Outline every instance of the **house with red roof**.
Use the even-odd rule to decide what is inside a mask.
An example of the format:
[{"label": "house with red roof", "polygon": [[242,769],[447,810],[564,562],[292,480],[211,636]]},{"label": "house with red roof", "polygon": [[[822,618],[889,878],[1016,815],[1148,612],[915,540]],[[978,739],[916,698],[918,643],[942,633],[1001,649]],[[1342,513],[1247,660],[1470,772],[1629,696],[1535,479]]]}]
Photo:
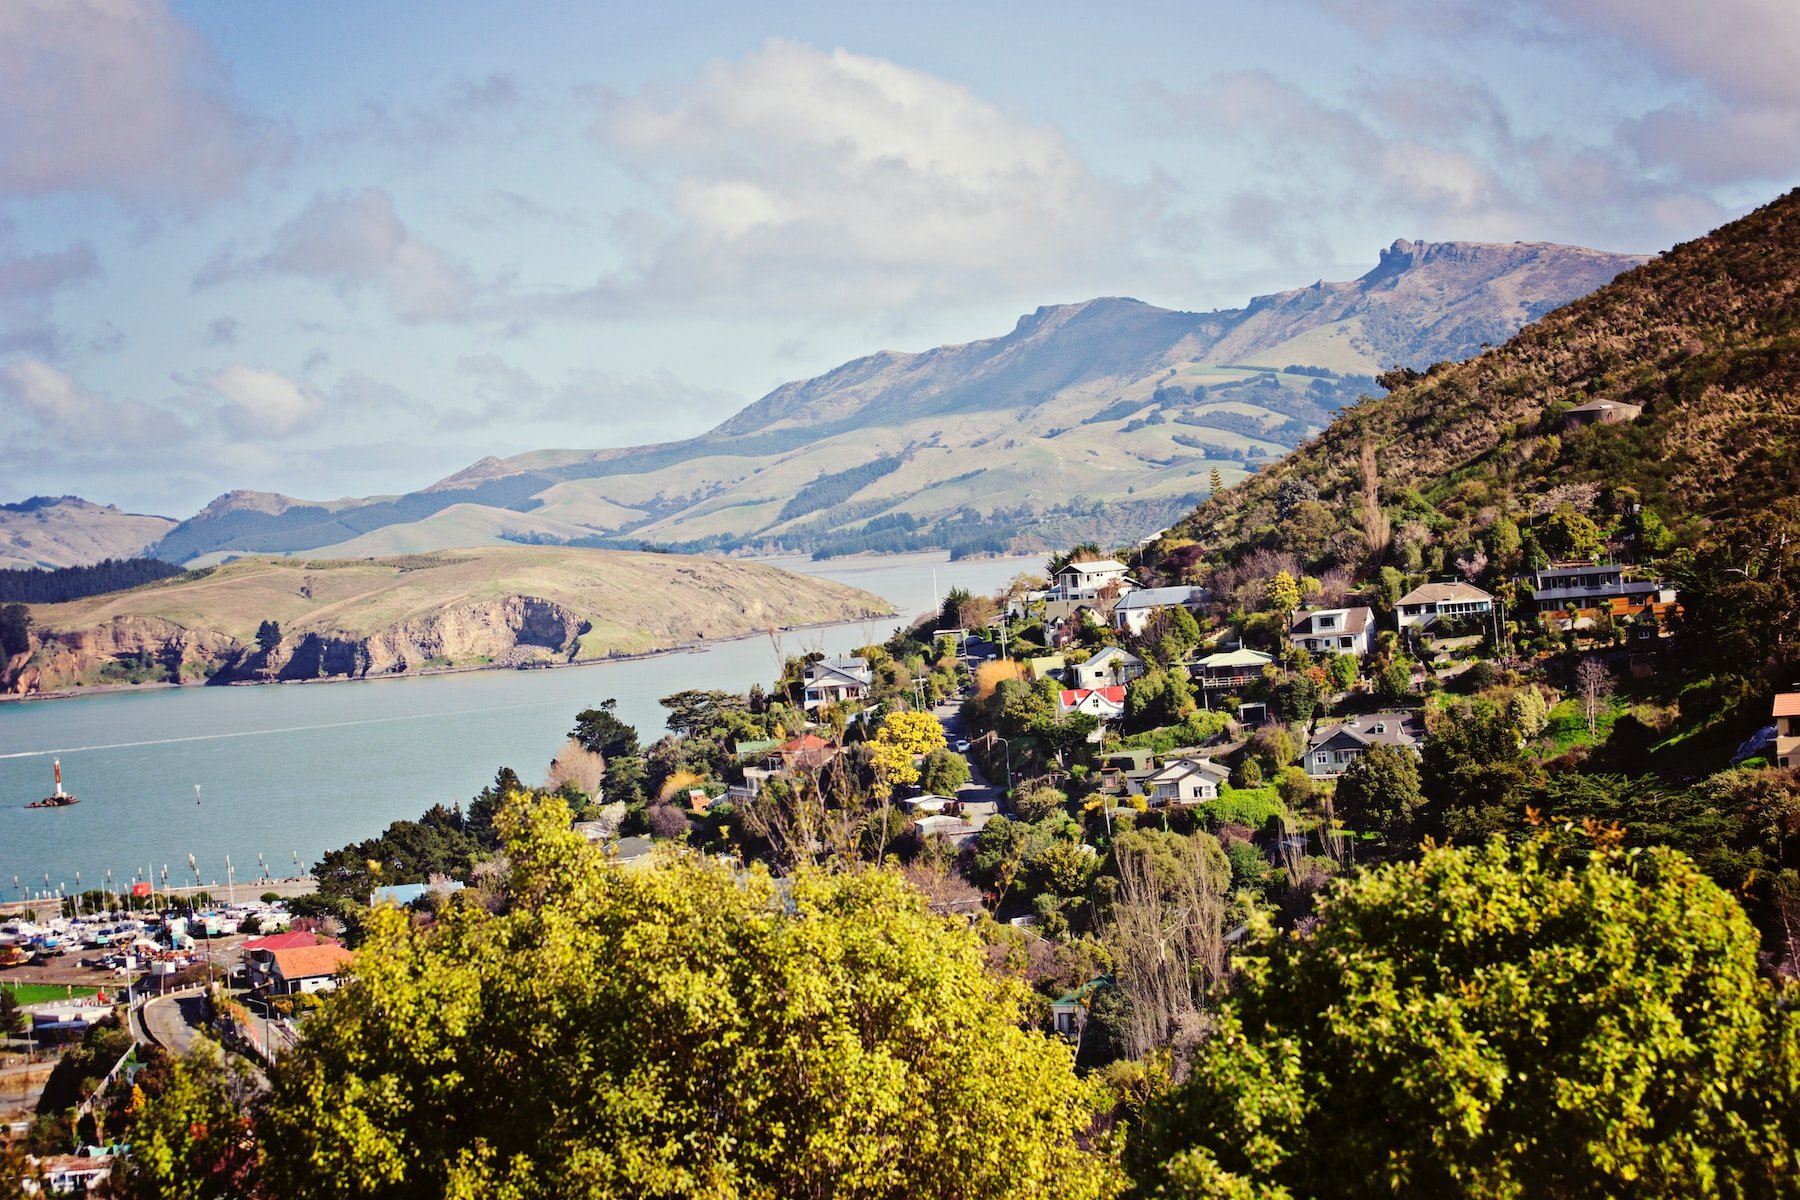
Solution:
[{"label": "house with red roof", "polygon": [[336,941],[313,933],[291,932],[248,940],[243,947],[247,986],[254,990],[265,990],[278,994],[327,990],[335,985],[334,976],[339,966],[347,964],[353,956]]},{"label": "house with red roof", "polygon": [[1104,722],[1116,720],[1123,717],[1126,693],[1125,687],[1117,685],[1108,687],[1064,689],[1059,694],[1059,709],[1062,714],[1081,713],[1094,716]]}]

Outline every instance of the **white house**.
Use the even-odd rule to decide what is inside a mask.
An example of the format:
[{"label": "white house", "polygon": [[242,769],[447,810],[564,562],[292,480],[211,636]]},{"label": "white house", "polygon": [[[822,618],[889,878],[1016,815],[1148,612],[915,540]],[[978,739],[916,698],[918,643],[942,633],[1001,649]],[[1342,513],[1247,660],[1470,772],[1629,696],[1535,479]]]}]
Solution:
[{"label": "white house", "polygon": [[1800,692],[1790,692],[1777,695],[1773,705],[1773,714],[1776,724],[1777,737],[1775,745],[1776,766],[1782,768],[1800,766]]},{"label": "white house", "polygon": [[1229,771],[1206,758],[1181,758],[1171,760],[1143,781],[1144,794],[1152,807],[1178,806],[1199,803],[1217,798],[1219,785],[1229,777]]},{"label": "white house", "polygon": [[1255,650],[1240,649],[1210,654],[1195,661],[1194,666],[1199,673],[1198,680],[1205,689],[1222,689],[1240,687],[1261,679],[1263,670],[1273,662],[1271,655]]},{"label": "white house", "polygon": [[1101,590],[1112,584],[1118,584],[1123,588],[1131,586],[1127,577],[1128,567],[1114,560],[1071,562],[1056,574],[1055,585],[1050,591],[1050,600],[1079,601],[1095,599]]},{"label": "white house", "polygon": [[1122,596],[1112,610],[1112,621],[1116,629],[1140,636],[1151,619],[1157,613],[1176,606],[1195,611],[1203,608],[1206,602],[1206,592],[1202,589],[1184,586],[1134,589]]},{"label": "white house", "polygon": [[1089,689],[1128,683],[1144,674],[1145,666],[1141,659],[1117,647],[1107,646],[1084,662],[1076,665],[1068,671],[1076,687]]},{"label": "white house", "polygon": [[1492,612],[1493,598],[1489,593],[1463,582],[1425,584],[1401,597],[1396,607],[1397,628],[1405,630],[1409,625],[1426,630],[1446,617],[1486,616]]},{"label": "white house", "polygon": [[272,951],[270,977],[272,993],[279,994],[311,993],[336,989],[339,973],[353,964],[354,954],[334,942],[326,942],[308,947],[291,947]]},{"label": "white house", "polygon": [[1062,714],[1083,713],[1097,717],[1103,722],[1117,720],[1123,716],[1126,690],[1122,685],[1094,688],[1063,689],[1059,695],[1059,707]]},{"label": "white house", "polygon": [[840,659],[825,659],[808,664],[805,675],[803,707],[808,711],[830,704],[862,701],[867,695],[874,675],[866,660],[856,657]]},{"label": "white house", "polygon": [[1375,619],[1372,609],[1365,607],[1320,609],[1298,614],[1290,626],[1288,637],[1296,646],[1313,653],[1332,652],[1365,656],[1371,651]]}]

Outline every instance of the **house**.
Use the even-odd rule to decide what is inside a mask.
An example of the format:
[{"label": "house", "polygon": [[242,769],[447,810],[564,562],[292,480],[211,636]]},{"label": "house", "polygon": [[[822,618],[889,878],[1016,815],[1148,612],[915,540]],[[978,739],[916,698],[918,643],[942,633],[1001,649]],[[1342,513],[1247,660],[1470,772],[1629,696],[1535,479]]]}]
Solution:
[{"label": "house", "polygon": [[[114,1160],[110,1154],[80,1154],[28,1158],[33,1176],[41,1176],[45,1192],[50,1195],[81,1195],[91,1193],[102,1188],[109,1178]],[[26,1191],[36,1191],[35,1180],[29,1180]]]},{"label": "house", "polygon": [[1113,608],[1112,618],[1115,629],[1140,636],[1155,614],[1174,607],[1182,607],[1192,611],[1203,609],[1207,601],[1205,589],[1183,586],[1135,589],[1121,596]]},{"label": "house", "polygon": [[1092,1002],[1093,995],[1102,988],[1112,986],[1112,978],[1103,975],[1090,980],[1071,992],[1057,998],[1050,1006],[1054,1032],[1069,1041],[1079,1042],[1087,1022],[1087,1014]]},{"label": "house", "polygon": [[1775,765],[1779,767],[1800,767],[1800,691],[1778,694],[1773,704],[1773,714],[1776,724]]},{"label": "house", "polygon": [[1143,675],[1146,667],[1141,659],[1115,646],[1107,646],[1086,661],[1076,665],[1068,671],[1073,687],[1091,689],[1126,683]]},{"label": "house", "polygon": [[1396,607],[1397,627],[1403,631],[1411,625],[1422,632],[1435,626],[1445,618],[1487,617],[1493,610],[1493,596],[1465,582],[1427,583],[1409,592],[1400,599]]},{"label": "house", "polygon": [[623,837],[607,845],[605,851],[609,863],[619,866],[630,867],[649,861],[655,846],[650,838],[642,836]]},{"label": "house", "polygon": [[1082,601],[1096,599],[1104,589],[1115,586],[1121,591],[1132,587],[1127,576],[1128,567],[1114,560],[1100,560],[1068,563],[1056,576],[1048,598],[1053,601]]},{"label": "house", "polygon": [[1144,793],[1151,807],[1165,807],[1189,805],[1217,799],[1219,785],[1229,778],[1229,771],[1206,758],[1174,758],[1144,780]]},{"label": "house", "polygon": [[803,708],[810,711],[825,705],[841,703],[859,703],[866,698],[873,680],[873,673],[866,660],[859,657],[838,659],[823,659],[808,664],[805,671],[803,701]]},{"label": "house", "polygon": [[1572,408],[1564,414],[1565,431],[1573,431],[1589,425],[1629,423],[1641,416],[1642,406],[1608,400],[1598,400]]},{"label": "house", "polygon": [[1105,756],[1098,769],[1099,789],[1109,794],[1143,794],[1142,782],[1154,773],[1154,752],[1146,749],[1117,750]]},{"label": "house", "polygon": [[838,754],[838,747],[814,734],[803,734],[781,744],[775,752],[782,769],[789,772],[800,770],[816,770],[829,763]]},{"label": "house", "polygon": [[972,840],[979,832],[979,828],[960,817],[939,814],[922,817],[914,822],[914,830],[919,838],[938,837],[954,845],[961,846]]},{"label": "house", "polygon": [[276,994],[307,994],[336,989],[339,974],[354,962],[354,954],[337,943],[327,941],[309,947],[299,946],[270,951],[267,977],[270,990]]},{"label": "house", "polygon": [[246,986],[254,990],[265,988],[271,984],[274,952],[283,950],[316,946],[333,940],[313,933],[299,932],[288,932],[247,940],[241,948]]},{"label": "house", "polygon": [[1273,662],[1272,656],[1259,651],[1240,649],[1210,654],[1195,661],[1194,668],[1198,673],[1198,681],[1204,689],[1221,689],[1241,687],[1261,679],[1264,668]]},{"label": "house", "polygon": [[1336,724],[1324,725],[1314,732],[1300,764],[1309,776],[1316,778],[1332,778],[1341,774],[1373,745],[1382,744],[1403,747],[1417,753],[1425,735],[1423,724],[1417,714],[1402,712],[1382,712],[1357,716]]},{"label": "house", "polygon": [[1617,616],[1634,615],[1646,606],[1673,603],[1676,595],[1672,586],[1662,582],[1626,580],[1621,566],[1586,563],[1572,563],[1545,568],[1517,578],[1531,589],[1535,611],[1540,614],[1564,613],[1572,603],[1578,611],[1609,609]]},{"label": "house", "polygon": [[1360,657],[1370,654],[1375,621],[1372,609],[1364,607],[1320,609],[1298,614],[1288,630],[1288,637],[1296,646],[1313,653],[1328,653],[1353,654]]},{"label": "house", "polygon": [[1028,676],[1033,681],[1049,678],[1061,682],[1066,678],[1067,664],[1063,655],[1048,655],[1027,659],[1025,665]]},{"label": "house", "polygon": [[1065,689],[1059,693],[1059,709],[1062,714],[1083,713],[1097,717],[1103,722],[1117,720],[1123,716],[1126,690],[1122,685],[1109,687]]}]

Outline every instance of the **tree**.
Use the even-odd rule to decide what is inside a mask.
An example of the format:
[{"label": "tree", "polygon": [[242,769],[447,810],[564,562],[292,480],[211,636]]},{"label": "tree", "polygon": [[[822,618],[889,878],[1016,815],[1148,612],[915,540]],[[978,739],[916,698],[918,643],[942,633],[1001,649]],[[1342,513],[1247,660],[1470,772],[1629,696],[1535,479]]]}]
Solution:
[{"label": "tree", "polygon": [[258,1155],[252,1122],[257,1085],[249,1068],[236,1058],[227,1063],[215,1044],[202,1037],[186,1057],[175,1061],[168,1081],[157,1096],[131,1117],[124,1139],[132,1149],[123,1162],[115,1194],[138,1200],[204,1200],[262,1194],[253,1187],[258,1173]]},{"label": "tree", "polygon": [[606,773],[605,760],[598,754],[589,750],[575,739],[569,739],[552,761],[546,777],[546,788],[555,791],[569,784],[589,798],[598,795]]},{"label": "tree", "polygon": [[1428,734],[1422,747],[1421,786],[1444,832],[1468,831],[1468,821],[1489,822],[1499,819],[1529,775],[1516,735],[1507,717],[1491,704],[1478,703],[1470,708],[1452,713]]},{"label": "tree", "polygon": [[1542,840],[1513,849],[1497,839],[1481,846],[1431,849],[1417,862],[1392,865],[1338,882],[1320,903],[1317,928],[1297,941],[1264,926],[1249,954],[1237,955],[1244,983],[1220,1009],[1215,1033],[1196,1055],[1190,1080],[1153,1105],[1129,1152],[1139,1195],[1192,1196],[1693,1196],[1790,1194],[1796,1185],[1796,1163],[1787,1151],[1800,1052],[1796,1021],[1757,973],[1757,934],[1735,901],[1678,853],[1658,848],[1639,854],[1597,847],[1580,869],[1563,869]]},{"label": "tree", "polygon": [[744,712],[749,704],[744,696],[718,690],[696,690],[690,689],[662,698],[658,703],[670,712],[665,724],[669,730],[692,737],[717,726],[728,712]]},{"label": "tree", "polygon": [[971,776],[967,760],[961,755],[945,749],[937,749],[926,755],[921,770],[920,786],[924,791],[937,795],[952,797],[962,787],[970,782]]},{"label": "tree", "polygon": [[885,718],[870,744],[871,762],[875,772],[875,789],[877,796],[884,799],[890,796],[894,787],[916,785],[922,777],[916,759],[945,748],[946,742],[942,727],[934,716],[927,712],[895,711]]},{"label": "tree", "polygon": [[1101,916],[1102,940],[1114,962],[1114,981],[1129,1003],[1130,1021],[1128,1040],[1133,1055],[1140,1057],[1165,1046],[1184,1020],[1196,1014],[1223,969],[1225,896],[1232,880],[1229,861],[1211,834],[1182,835],[1151,829],[1134,829],[1122,832],[1113,840],[1108,871],[1118,882]]},{"label": "tree", "polygon": [[1064,809],[1068,801],[1067,793],[1050,785],[1040,785],[1023,789],[1014,800],[1014,809],[1020,819],[1026,822],[1036,822]]},{"label": "tree", "polygon": [[283,636],[279,622],[272,620],[263,620],[259,626],[255,636],[258,647],[265,654],[272,653],[281,643]]},{"label": "tree", "polygon": [[6,661],[12,657],[26,652],[30,648],[29,633],[30,622],[29,611],[24,604],[15,604],[0,605],[0,670],[4,669]]},{"label": "tree", "polygon": [[1536,739],[1548,725],[1552,706],[1543,691],[1535,686],[1526,686],[1515,693],[1508,704],[1508,716],[1523,740],[1530,741]]},{"label": "tree", "polygon": [[1613,677],[1611,671],[1598,659],[1589,657],[1583,660],[1578,666],[1575,673],[1577,693],[1581,700],[1583,711],[1588,727],[1590,742],[1596,735],[1598,717],[1613,693]]},{"label": "tree", "polygon": [[1270,579],[1265,588],[1265,598],[1267,609],[1281,617],[1284,623],[1301,602],[1301,596],[1298,583],[1288,571],[1282,570]]},{"label": "tree", "polygon": [[609,762],[619,758],[640,756],[641,750],[637,729],[616,716],[616,699],[608,698],[597,707],[584,710],[577,714],[576,723],[569,736],[591,751],[600,755]]},{"label": "tree", "polygon": [[1423,803],[1417,758],[1411,751],[1384,743],[1374,743],[1338,777],[1333,801],[1335,814],[1351,829],[1360,833],[1383,833],[1392,844],[1406,840],[1414,814]]},{"label": "tree", "polygon": [[1538,542],[1553,559],[1576,558],[1590,558],[1598,552],[1603,541],[1603,535],[1595,523],[1575,509],[1572,503],[1565,501],[1554,509],[1534,530]]},{"label": "tree", "polygon": [[429,928],[388,909],[373,914],[354,981],[331,995],[272,1073],[272,1090],[259,1113],[263,1185],[272,1196],[357,1195],[538,1198],[573,1195],[928,1197],[1102,1196],[1113,1191],[1110,1161],[1076,1141],[1093,1119],[1098,1093],[1075,1077],[1067,1048],[1027,1027],[1025,986],[989,973],[980,941],[930,913],[924,898],[891,870],[798,871],[780,886],[768,874],[690,856],[631,871],[609,868],[569,825],[561,803],[520,800],[505,811],[511,907],[497,914],[463,904]]}]

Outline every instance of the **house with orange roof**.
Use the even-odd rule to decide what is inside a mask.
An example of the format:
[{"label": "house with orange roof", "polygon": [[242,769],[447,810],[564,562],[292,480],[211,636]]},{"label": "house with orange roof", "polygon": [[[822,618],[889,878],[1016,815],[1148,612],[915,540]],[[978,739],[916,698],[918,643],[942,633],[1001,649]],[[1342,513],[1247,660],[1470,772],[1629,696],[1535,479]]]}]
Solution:
[{"label": "house with orange roof", "polygon": [[1800,691],[1778,694],[1774,700],[1773,713],[1776,725],[1775,765],[1779,767],[1800,767]]}]

